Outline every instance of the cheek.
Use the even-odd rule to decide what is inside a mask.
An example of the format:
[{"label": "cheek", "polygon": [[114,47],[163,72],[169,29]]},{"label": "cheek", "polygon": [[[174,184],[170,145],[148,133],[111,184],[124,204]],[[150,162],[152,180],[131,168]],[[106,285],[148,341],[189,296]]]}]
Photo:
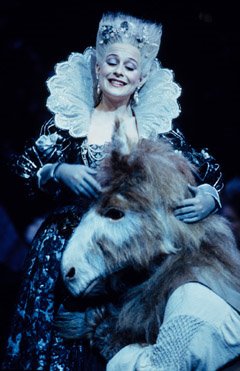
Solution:
[{"label": "cheek", "polygon": [[132,85],[137,86],[138,86],[141,80],[140,75],[139,73],[136,73],[134,74],[129,78],[132,84]]},{"label": "cheek", "polygon": [[100,71],[99,75],[99,79],[102,79],[106,76],[107,72],[104,68]]},{"label": "cheek", "polygon": [[99,79],[104,78],[110,71],[109,72],[109,67],[105,64],[103,63],[99,69],[99,74],[98,72]]},{"label": "cheek", "polygon": [[98,78],[98,82],[100,86],[101,89],[104,89],[104,85],[105,86],[108,74],[108,71],[106,69],[102,68],[100,73],[99,74]]}]

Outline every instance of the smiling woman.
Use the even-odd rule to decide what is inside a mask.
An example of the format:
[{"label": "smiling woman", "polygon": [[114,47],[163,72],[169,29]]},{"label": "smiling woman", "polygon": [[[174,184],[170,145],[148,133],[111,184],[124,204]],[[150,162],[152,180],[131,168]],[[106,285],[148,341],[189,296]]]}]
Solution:
[{"label": "smiling woman", "polygon": [[[53,328],[53,323],[59,308],[72,300],[62,284],[60,277],[60,262],[63,251],[70,236],[94,198],[98,198],[102,190],[96,176],[101,162],[108,154],[108,145],[112,140],[112,135],[115,122],[118,122],[128,142],[137,142],[141,139],[150,137],[157,141],[161,137],[170,142],[200,169],[196,187],[191,188],[191,197],[180,201],[175,212],[175,217],[183,222],[191,223],[202,219],[218,209],[220,205],[218,192],[222,189],[221,173],[215,159],[205,151],[198,153],[188,145],[179,130],[173,128],[172,122],[181,112],[177,101],[181,91],[180,86],[173,81],[173,72],[162,67],[156,58],[159,50],[162,30],[162,25],[120,13],[103,15],[100,21],[96,41],[96,48],[90,47],[82,53],[72,53],[67,61],[56,64],[54,75],[46,82],[50,93],[46,104],[53,116],[41,129],[39,137],[33,139],[33,145],[26,148],[23,154],[14,159],[17,174],[24,180],[29,194],[38,191],[47,192],[58,201],[61,207],[48,216],[35,237],[25,265],[26,272],[7,349],[7,356],[2,369],[45,370],[55,371],[61,369],[65,371],[81,370],[96,371],[105,368],[105,364],[99,355],[92,355],[88,349],[88,344],[77,341],[67,342],[56,334]],[[88,225],[79,238],[87,240],[87,232],[92,225]],[[119,217],[114,209],[108,210],[113,219]],[[89,303],[82,300],[81,306],[84,311]],[[93,272],[86,272],[86,277],[94,276]],[[69,275],[75,274],[70,270]],[[130,217],[129,229],[132,221]]]},{"label": "smiling woman", "polygon": [[141,57],[139,50],[134,46],[126,44],[122,45],[122,44],[117,43],[110,46],[103,62],[97,63],[97,76],[99,79],[99,87],[104,92],[102,101],[99,103],[100,108],[109,94],[111,98],[117,95],[119,103],[127,105],[131,97],[137,88],[140,89],[141,85],[143,84],[142,79],[140,63]]}]

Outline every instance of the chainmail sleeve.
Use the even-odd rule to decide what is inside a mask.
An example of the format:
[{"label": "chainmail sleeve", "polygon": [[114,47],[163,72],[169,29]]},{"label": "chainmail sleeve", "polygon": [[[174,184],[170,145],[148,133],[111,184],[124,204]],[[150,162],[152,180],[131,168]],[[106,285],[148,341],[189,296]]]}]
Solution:
[{"label": "chainmail sleeve", "polygon": [[184,156],[190,160],[194,164],[198,171],[194,173],[197,183],[200,185],[204,183],[210,184],[212,186],[216,189],[218,193],[222,190],[224,186],[222,173],[219,165],[214,157],[210,153],[209,155],[208,149],[204,148],[200,152],[195,149],[189,144],[187,142],[182,132],[178,129],[175,129],[163,134],[159,134],[159,138],[163,138],[172,144],[175,150],[182,152]]},{"label": "chainmail sleeve", "polygon": [[[54,123],[54,119],[52,118],[41,127],[40,133],[37,139],[33,139],[26,145],[22,154],[13,154],[11,161],[13,165],[13,172],[20,176],[24,183],[29,196],[34,197],[39,190],[38,173],[44,165],[62,162],[74,162],[78,161],[74,157],[74,152],[76,149],[76,142],[67,132],[56,127]],[[52,180],[49,181],[44,190],[45,191],[57,197],[61,191],[61,185]]]},{"label": "chainmail sleeve", "polygon": [[121,349],[107,364],[107,371],[188,371],[192,370],[199,371],[205,370],[210,371],[214,371],[218,370],[231,361],[239,357],[240,345],[240,318],[239,313],[224,300],[209,288],[197,282],[188,282],[178,287],[169,297],[165,310],[163,321],[159,328],[159,332],[155,344],[130,344]]}]

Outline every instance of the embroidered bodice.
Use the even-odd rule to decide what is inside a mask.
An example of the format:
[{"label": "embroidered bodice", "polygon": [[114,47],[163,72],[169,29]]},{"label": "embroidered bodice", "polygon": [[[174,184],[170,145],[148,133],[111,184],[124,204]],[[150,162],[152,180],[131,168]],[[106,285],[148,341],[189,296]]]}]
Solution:
[{"label": "embroidered bodice", "polygon": [[85,138],[82,143],[81,146],[81,154],[84,164],[92,168],[97,168],[100,164],[100,163],[106,155],[106,147],[107,143],[105,144],[100,145],[96,144],[88,144],[88,140],[89,139]]},{"label": "embroidered bodice", "polygon": [[[38,193],[38,184],[37,173],[45,164],[61,162],[80,164],[84,164],[93,168],[97,168],[101,161],[105,156],[107,152],[107,143],[102,145],[94,144],[88,144],[87,137],[81,138],[73,138],[66,130],[62,130],[56,127],[53,118],[42,126],[38,139],[26,147],[22,155],[14,155],[12,159],[12,163],[15,168],[16,173],[22,177],[26,184],[28,195],[34,195]],[[188,144],[180,131],[176,129],[163,134],[159,134],[159,138],[163,138],[171,143],[177,151],[179,151],[191,161],[198,169],[197,180],[199,184],[207,183],[215,187],[219,193],[223,187],[223,182],[220,167],[213,156],[210,155],[206,149],[197,151]],[[55,198],[61,190],[60,184],[54,184],[53,187],[46,188],[46,192],[52,189],[52,193]]]}]

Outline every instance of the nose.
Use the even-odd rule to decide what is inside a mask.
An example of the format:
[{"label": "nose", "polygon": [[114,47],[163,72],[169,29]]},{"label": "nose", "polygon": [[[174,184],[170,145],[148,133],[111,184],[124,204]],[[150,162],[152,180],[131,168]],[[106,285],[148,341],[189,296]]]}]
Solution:
[{"label": "nose", "polygon": [[65,278],[69,281],[74,279],[75,275],[76,272],[74,267],[71,267],[68,271],[65,276]]},{"label": "nose", "polygon": [[116,67],[114,73],[116,76],[123,76],[123,66],[120,64],[116,65]]}]

